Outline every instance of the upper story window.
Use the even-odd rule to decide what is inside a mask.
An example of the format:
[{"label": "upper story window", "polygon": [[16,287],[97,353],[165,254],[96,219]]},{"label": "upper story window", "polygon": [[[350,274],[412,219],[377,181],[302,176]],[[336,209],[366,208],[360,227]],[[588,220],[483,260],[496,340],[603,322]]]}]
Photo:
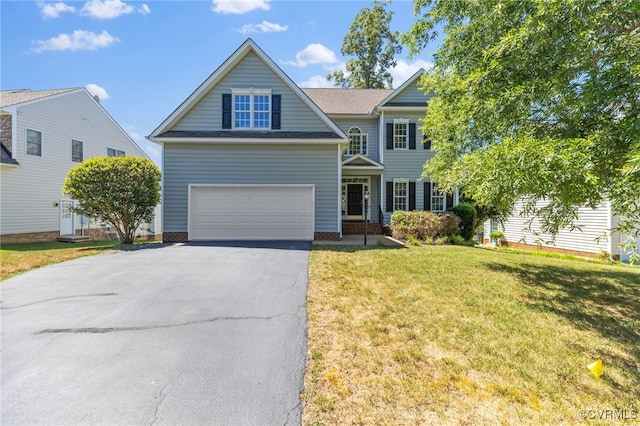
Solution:
[{"label": "upper story window", "polygon": [[247,90],[233,90],[233,127],[236,129],[271,129],[271,90],[263,90],[249,89]]},{"label": "upper story window", "polygon": [[363,134],[359,127],[352,127],[348,132],[349,142],[349,146],[347,151],[347,155],[351,155],[360,154],[367,155],[367,134]]},{"label": "upper story window", "polygon": [[26,131],[26,139],[27,143],[26,144],[27,154],[37,156],[42,156],[42,132],[28,129]]},{"label": "upper story window", "polygon": [[72,140],[72,161],[75,162],[82,162],[83,160],[83,142],[81,141],[76,140]]},{"label": "upper story window", "polygon": [[408,149],[409,141],[409,120],[403,119],[395,119],[393,122],[393,149],[400,150],[404,149]]},{"label": "upper story window", "polygon": [[437,183],[432,182],[431,201],[431,210],[437,212],[442,212],[446,210],[446,194],[442,193],[439,189]]},{"label": "upper story window", "polygon": [[111,148],[107,148],[107,155],[110,157],[121,157],[125,156],[125,152],[120,150],[118,150]]}]

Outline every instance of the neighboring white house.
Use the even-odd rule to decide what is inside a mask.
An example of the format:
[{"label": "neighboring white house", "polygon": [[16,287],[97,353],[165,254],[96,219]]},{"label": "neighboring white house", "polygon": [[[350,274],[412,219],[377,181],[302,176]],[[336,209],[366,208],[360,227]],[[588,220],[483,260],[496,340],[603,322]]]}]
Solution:
[{"label": "neighboring white house", "polygon": [[[61,192],[64,180],[70,168],[91,157],[129,155],[148,158],[145,154],[87,90],[83,88],[71,88],[39,91],[23,90],[0,91],[0,140],[1,144],[0,179],[0,235],[3,243],[54,240],[61,235],[70,235],[89,228],[89,222],[68,210],[75,203]],[[155,222],[144,226],[144,233],[153,234],[160,229],[159,218]],[[91,223],[94,228],[99,224]]]},{"label": "neighboring white house", "polygon": [[[540,221],[536,218],[521,216],[521,204],[516,204],[513,214],[502,224],[493,219],[485,221],[484,232],[484,240],[488,243],[491,239],[489,234],[493,231],[501,231],[509,245],[513,247],[536,247],[548,250],[584,256],[596,256],[600,254],[607,254],[615,258],[619,258],[623,261],[629,261],[632,252],[623,250],[620,246],[629,236],[614,231],[618,224],[618,217],[612,213],[611,205],[607,202],[594,209],[586,207],[580,207],[578,218],[574,223],[576,229],[562,228],[554,240],[549,234],[540,233]],[[636,240],[640,244],[640,237]]]}]

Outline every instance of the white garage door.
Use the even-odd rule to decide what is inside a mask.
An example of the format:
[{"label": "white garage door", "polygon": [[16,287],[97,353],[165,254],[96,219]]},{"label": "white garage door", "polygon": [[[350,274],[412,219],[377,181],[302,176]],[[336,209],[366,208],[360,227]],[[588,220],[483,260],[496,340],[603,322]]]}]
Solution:
[{"label": "white garage door", "polygon": [[189,185],[189,239],[194,240],[312,240],[314,231],[314,185]]}]

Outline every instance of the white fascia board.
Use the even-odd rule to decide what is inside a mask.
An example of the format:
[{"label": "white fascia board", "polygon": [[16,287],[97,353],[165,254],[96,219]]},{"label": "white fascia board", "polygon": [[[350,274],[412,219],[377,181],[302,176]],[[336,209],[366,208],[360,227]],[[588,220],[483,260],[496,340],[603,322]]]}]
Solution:
[{"label": "white fascia board", "polygon": [[381,111],[399,111],[424,112],[426,113],[427,106],[426,104],[423,106],[391,106],[379,107],[378,109]]},{"label": "white fascia board", "polygon": [[247,144],[303,144],[307,145],[322,144],[334,144],[344,146],[348,146],[348,141],[332,139],[277,139],[269,138],[259,139],[217,138],[150,138],[150,140],[161,145],[167,143],[187,143],[210,144],[236,144],[240,145]]}]

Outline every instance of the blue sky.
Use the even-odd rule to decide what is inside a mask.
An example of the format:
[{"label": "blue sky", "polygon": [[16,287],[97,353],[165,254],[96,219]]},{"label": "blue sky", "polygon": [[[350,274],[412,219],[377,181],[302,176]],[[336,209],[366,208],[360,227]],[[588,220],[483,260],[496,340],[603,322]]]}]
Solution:
[{"label": "blue sky", "polygon": [[[154,161],[160,162],[160,147],[144,138],[158,125],[249,36],[301,87],[331,87],[324,77],[330,72],[341,67],[347,59],[340,54],[342,40],[359,9],[370,6],[370,1],[321,1],[237,0],[161,1],[138,2],[119,0],[59,1],[21,1],[1,0],[0,5],[0,86],[3,90],[28,88],[34,90],[74,87],[85,87],[101,97],[102,105]],[[392,72],[396,87],[421,67],[428,67],[437,45],[433,44],[418,57],[408,58],[406,50],[398,57],[398,65]],[[395,12],[391,28],[403,32],[410,28],[414,19],[412,2],[395,0],[388,7]]]}]

